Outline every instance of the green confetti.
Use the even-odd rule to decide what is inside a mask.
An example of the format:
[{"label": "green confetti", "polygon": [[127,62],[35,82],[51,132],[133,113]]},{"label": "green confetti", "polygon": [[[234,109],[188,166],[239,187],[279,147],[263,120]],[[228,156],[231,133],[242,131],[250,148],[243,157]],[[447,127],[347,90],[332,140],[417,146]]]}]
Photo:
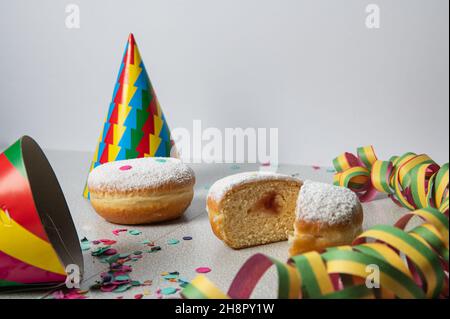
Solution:
[{"label": "green confetti", "polygon": [[120,254],[115,254],[115,255],[105,258],[104,261],[109,264],[111,264],[117,262],[120,258]]},{"label": "green confetti", "polygon": [[177,289],[170,287],[166,288],[161,289],[160,293],[164,295],[168,295],[175,294],[177,291]]},{"label": "green confetti", "polygon": [[130,289],[133,286],[130,284],[123,284],[125,285],[121,285],[116,288],[113,292],[115,293],[119,293],[124,292]]},{"label": "green confetti", "polygon": [[179,240],[175,239],[169,239],[167,242],[168,245],[175,245],[179,243]]},{"label": "green confetti", "polygon": [[189,281],[182,279],[178,279],[178,284],[179,282],[180,287],[184,288],[185,287],[189,284]]},{"label": "green confetti", "polygon": [[141,231],[137,230],[130,230],[127,232],[131,235],[138,236],[136,235],[141,235],[142,233]]},{"label": "green confetti", "polygon": [[80,244],[81,242],[81,247],[82,251],[86,251],[90,249],[91,248],[90,246],[90,242],[85,236],[82,240],[81,238]]},{"label": "green confetti", "polygon": [[101,247],[95,250],[90,254],[93,256],[100,256],[104,254],[104,252],[111,248],[111,246],[104,246],[106,247]]},{"label": "green confetti", "polygon": [[117,281],[126,281],[130,279],[131,278],[127,275],[118,275],[120,276],[116,276],[114,279]]}]

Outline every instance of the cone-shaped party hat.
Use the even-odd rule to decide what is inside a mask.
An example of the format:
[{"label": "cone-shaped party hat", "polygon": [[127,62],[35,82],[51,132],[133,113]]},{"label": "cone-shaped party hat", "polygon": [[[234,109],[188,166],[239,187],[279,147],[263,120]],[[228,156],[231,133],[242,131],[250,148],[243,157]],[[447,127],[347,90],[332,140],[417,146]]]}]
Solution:
[{"label": "cone-shaped party hat", "polygon": [[[90,171],[99,165],[112,161],[146,157],[165,157],[176,156],[176,150],[166,121],[140,55],[133,34],[130,34],[123,57],[109,109],[91,166]],[[89,198],[89,192],[85,186],[84,197]]]},{"label": "cone-shaped party hat", "polygon": [[60,284],[66,281],[66,266],[72,265],[78,268],[78,275],[82,275],[83,267],[83,259],[78,236],[62,191],[54,173],[44,154],[35,141],[26,135],[0,154],[0,291],[6,289]]}]

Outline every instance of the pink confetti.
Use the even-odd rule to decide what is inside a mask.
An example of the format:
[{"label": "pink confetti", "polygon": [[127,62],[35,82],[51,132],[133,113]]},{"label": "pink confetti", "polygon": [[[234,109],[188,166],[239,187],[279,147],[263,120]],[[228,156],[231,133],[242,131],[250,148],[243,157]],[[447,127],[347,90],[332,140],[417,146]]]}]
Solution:
[{"label": "pink confetti", "polygon": [[100,288],[102,292],[111,292],[117,288],[117,285],[113,284],[105,284]]},{"label": "pink confetti", "polygon": [[134,297],[134,299],[142,299],[143,298],[143,294],[136,294]]},{"label": "pink confetti", "polygon": [[311,167],[315,170],[319,170],[322,168],[319,166],[313,166]]},{"label": "pink confetti", "polygon": [[111,232],[116,236],[120,236],[118,235],[122,232],[126,232],[128,230],[126,229],[115,229]]},{"label": "pink confetti", "polygon": [[198,273],[208,273],[212,270],[210,268],[206,267],[200,267],[195,270]]},{"label": "pink confetti", "polygon": [[266,167],[267,167],[271,165],[270,162],[265,162],[261,164],[261,166]]},{"label": "pink confetti", "polygon": [[105,251],[104,254],[104,255],[111,256],[117,254],[117,250],[115,249],[109,249]]},{"label": "pink confetti", "polygon": [[61,290],[52,293],[52,297],[55,299],[84,299],[88,298],[84,295],[88,292],[83,290],[77,289],[72,289],[65,292]]},{"label": "pink confetti", "polygon": [[132,167],[131,165],[123,165],[125,166],[121,166],[119,169],[123,171],[129,170],[133,168]]},{"label": "pink confetti", "polygon": [[127,265],[123,265],[122,267],[122,271],[126,272],[130,272],[132,271],[132,267]]}]

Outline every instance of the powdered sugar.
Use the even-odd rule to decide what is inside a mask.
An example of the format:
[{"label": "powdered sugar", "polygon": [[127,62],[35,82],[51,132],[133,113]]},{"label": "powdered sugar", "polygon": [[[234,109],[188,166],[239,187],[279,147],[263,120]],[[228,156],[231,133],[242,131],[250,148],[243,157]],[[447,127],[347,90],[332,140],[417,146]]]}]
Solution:
[{"label": "powdered sugar", "polygon": [[208,197],[216,201],[220,201],[229,191],[235,187],[248,183],[260,181],[275,180],[300,181],[297,179],[287,175],[264,171],[256,171],[254,172],[246,172],[228,176],[219,180],[213,184],[209,191]]},{"label": "powdered sugar", "polygon": [[350,222],[353,216],[356,212],[356,208],[359,202],[358,198],[354,192],[347,188],[334,186],[333,185],[309,181],[305,181],[300,191],[300,192],[297,204],[297,219],[312,222],[319,222],[326,223],[330,225],[337,224],[342,224]]},{"label": "powdered sugar", "polygon": [[190,182],[194,179],[194,173],[192,169],[177,159],[173,158],[157,158],[143,158],[110,162],[97,167],[89,174],[88,181],[88,188],[94,189],[124,191],[131,191],[139,189],[145,189],[157,187],[173,183],[180,184],[186,184]]}]

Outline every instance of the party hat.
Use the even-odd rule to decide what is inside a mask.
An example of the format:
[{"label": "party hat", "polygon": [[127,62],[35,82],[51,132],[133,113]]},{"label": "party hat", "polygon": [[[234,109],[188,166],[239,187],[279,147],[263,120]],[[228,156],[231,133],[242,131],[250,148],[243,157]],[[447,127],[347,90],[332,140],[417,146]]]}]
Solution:
[{"label": "party hat", "polygon": [[[91,165],[90,171],[99,165],[112,161],[146,157],[176,157],[176,150],[166,121],[142,60],[133,35],[130,34],[125,50],[108,112]],[[89,199],[89,192],[85,185],[83,196]]]},{"label": "party hat", "polygon": [[0,154],[0,290],[22,287],[61,284],[67,280],[66,267],[70,265],[74,272],[77,268],[79,277],[83,271],[83,260],[79,240],[64,196],[53,171],[43,152],[35,141],[26,135]]}]

